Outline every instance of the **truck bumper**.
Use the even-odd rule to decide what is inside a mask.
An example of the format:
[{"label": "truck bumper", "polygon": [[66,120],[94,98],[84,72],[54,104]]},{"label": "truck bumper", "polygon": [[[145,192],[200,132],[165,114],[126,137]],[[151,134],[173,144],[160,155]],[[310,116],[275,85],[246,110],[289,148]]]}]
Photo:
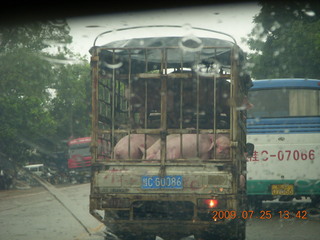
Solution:
[{"label": "truck bumper", "polygon": [[115,222],[111,223],[111,222],[106,223],[107,228],[109,228],[111,233],[117,236],[121,239],[131,239],[135,238],[140,239],[151,238],[155,239],[156,235],[164,239],[178,239],[192,235],[194,235],[196,239],[202,238],[203,239],[207,239],[206,235],[207,236],[215,236],[213,235],[222,236],[229,236],[225,239],[236,238],[239,227],[245,227],[245,220],[241,220],[244,222],[237,221],[203,222],[189,222],[164,220],[162,221],[135,221]]}]

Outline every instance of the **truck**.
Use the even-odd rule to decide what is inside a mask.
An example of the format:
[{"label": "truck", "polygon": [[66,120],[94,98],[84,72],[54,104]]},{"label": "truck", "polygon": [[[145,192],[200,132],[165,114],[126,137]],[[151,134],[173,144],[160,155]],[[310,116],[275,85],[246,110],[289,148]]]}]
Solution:
[{"label": "truck", "polygon": [[[88,182],[90,181],[91,171],[91,159],[92,159],[90,147],[91,145],[91,137],[84,137],[76,138],[69,140],[67,144],[68,146],[68,158],[67,162],[69,177],[71,182],[75,182],[79,183]],[[110,158],[110,143],[99,139],[98,143],[98,147],[101,152],[101,156],[105,159]]]},{"label": "truck", "polygon": [[[186,34],[181,26],[169,25],[153,25],[123,28],[116,31],[118,39],[113,39],[114,30],[104,32],[97,36],[91,49],[92,101],[92,132],[91,149],[92,155],[90,201],[90,214],[106,225],[107,232],[106,239],[153,239],[158,236],[164,239],[180,238],[192,235],[197,239],[211,239],[215,236],[221,236],[225,239],[245,239],[246,207],[245,177],[246,173],[246,154],[250,154],[246,141],[246,118],[247,92],[251,85],[250,76],[244,71],[245,55],[230,35],[209,29],[195,27],[192,34]],[[102,140],[110,142],[112,151],[109,159],[104,158],[97,145]]]},{"label": "truck", "polygon": [[76,138],[69,141],[68,142],[68,169],[69,177],[71,182],[77,182],[81,183],[90,180],[91,169],[91,155],[90,151],[91,137],[84,137],[80,138]]}]

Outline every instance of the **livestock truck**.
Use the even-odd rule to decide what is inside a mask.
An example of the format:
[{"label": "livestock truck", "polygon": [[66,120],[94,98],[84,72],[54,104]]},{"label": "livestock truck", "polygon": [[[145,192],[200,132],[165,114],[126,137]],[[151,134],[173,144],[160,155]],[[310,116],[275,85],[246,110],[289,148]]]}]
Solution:
[{"label": "livestock truck", "polygon": [[[166,239],[173,239],[192,235],[197,239],[211,239],[216,235],[222,235],[223,239],[245,239],[246,202],[245,181],[247,147],[246,140],[246,119],[247,93],[251,83],[250,77],[243,71],[245,56],[231,36],[208,29],[193,28],[193,35],[186,34],[181,26],[156,26],[126,28],[101,33],[96,39],[91,49],[92,99],[92,165],[90,203],[90,214],[106,225],[108,232],[106,238],[111,239],[115,236],[120,239],[153,239],[157,236]],[[110,142],[112,151],[110,159],[103,158],[97,144],[102,140]],[[120,39],[113,39],[115,33]]]}]

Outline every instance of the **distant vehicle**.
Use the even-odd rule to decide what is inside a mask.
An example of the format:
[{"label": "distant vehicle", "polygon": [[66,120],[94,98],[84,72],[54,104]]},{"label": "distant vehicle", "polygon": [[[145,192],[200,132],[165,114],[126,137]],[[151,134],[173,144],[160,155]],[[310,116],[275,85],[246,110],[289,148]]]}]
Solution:
[{"label": "distant vehicle", "polygon": [[32,173],[40,177],[44,176],[45,172],[45,169],[44,164],[29,164],[31,165],[27,165],[23,167],[28,170]]},{"label": "distant vehicle", "polygon": [[[92,158],[90,150],[91,142],[91,137],[85,137],[73,139],[68,142],[68,168],[69,174],[71,178],[71,181],[75,181],[81,183],[87,181],[89,181],[91,173],[91,162]],[[103,153],[104,157],[109,157],[107,156],[111,152],[108,150],[108,146],[104,140],[102,145],[100,140],[99,143],[99,148]]]},{"label": "distant vehicle", "polygon": [[83,182],[89,179],[90,177],[90,173],[91,159],[92,159],[90,151],[91,137],[82,137],[84,138],[79,138],[73,139],[68,142],[68,166],[69,174],[73,181],[79,182]]},{"label": "distant vehicle", "polygon": [[293,198],[310,197],[314,204],[319,203],[320,199],[320,177],[319,173],[320,161],[320,80],[308,79],[268,79],[253,81],[253,86],[249,92],[249,100],[255,106],[248,111],[247,129],[248,133],[246,141],[254,143],[255,149],[253,156],[248,158],[247,169],[247,193],[250,201],[253,205],[260,206],[262,200],[271,200],[275,199],[284,200],[292,200]]}]

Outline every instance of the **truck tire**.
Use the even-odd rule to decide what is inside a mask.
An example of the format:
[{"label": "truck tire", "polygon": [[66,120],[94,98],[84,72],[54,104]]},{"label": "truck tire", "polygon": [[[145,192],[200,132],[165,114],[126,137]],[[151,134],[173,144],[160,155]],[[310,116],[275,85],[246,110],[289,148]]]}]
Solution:
[{"label": "truck tire", "polygon": [[245,220],[240,220],[238,227],[238,229],[237,236],[233,238],[230,239],[232,240],[245,240],[246,238],[246,224]]},{"label": "truck tire", "polygon": [[219,239],[228,240],[245,240],[246,232],[246,222],[245,220],[237,219],[237,220],[232,222],[226,226],[221,227],[219,226],[213,231],[204,233],[200,236],[197,236],[196,239],[207,240]]},{"label": "truck tire", "polygon": [[258,198],[260,197],[254,196],[248,196],[248,207],[250,210],[257,211],[261,211],[262,207],[262,199]]}]

